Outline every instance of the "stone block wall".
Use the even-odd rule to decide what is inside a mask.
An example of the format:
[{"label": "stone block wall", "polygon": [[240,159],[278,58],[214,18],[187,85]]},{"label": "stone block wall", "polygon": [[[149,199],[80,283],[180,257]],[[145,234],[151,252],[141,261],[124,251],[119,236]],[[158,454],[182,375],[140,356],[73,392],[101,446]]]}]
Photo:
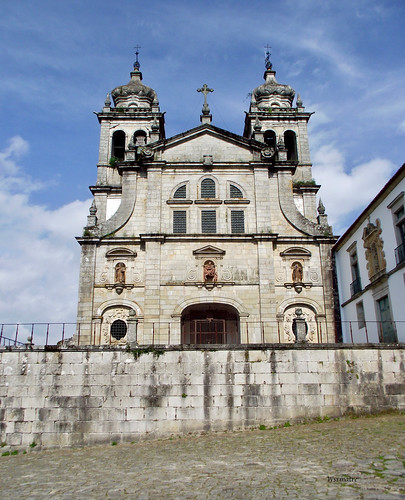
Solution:
[{"label": "stone block wall", "polygon": [[320,416],[339,416],[349,412],[376,412],[381,410],[405,408],[404,346],[343,346],[339,345],[279,346],[260,345],[248,348],[196,350],[171,348],[146,352],[139,350],[131,352],[118,348],[75,348],[52,352],[39,348],[32,349],[2,348],[0,354],[0,441],[12,448],[26,448],[33,442],[46,448],[126,441],[194,432],[235,430],[262,425],[270,426]]}]

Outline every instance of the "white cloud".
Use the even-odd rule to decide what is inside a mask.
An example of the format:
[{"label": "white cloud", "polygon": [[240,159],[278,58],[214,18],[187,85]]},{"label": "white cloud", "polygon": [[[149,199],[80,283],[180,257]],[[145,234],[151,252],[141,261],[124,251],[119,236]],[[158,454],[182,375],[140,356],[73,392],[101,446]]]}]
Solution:
[{"label": "white cloud", "polygon": [[322,187],[320,194],[329,216],[329,222],[333,225],[335,234],[342,233],[358,214],[373,198],[390,178],[396,169],[395,165],[387,159],[377,158],[353,167],[349,173],[345,164],[345,159],[341,151],[332,144],[323,146],[314,153],[314,160],[313,173],[316,180]]},{"label": "white cloud", "polygon": [[30,202],[29,194],[32,185],[25,186],[29,180],[16,161],[29,151],[28,143],[19,137],[14,137],[7,148],[0,152],[0,211],[2,215],[0,226],[2,237],[0,241],[0,323],[35,322],[55,322],[74,321],[76,313],[80,247],[73,237],[81,234],[90,201],[75,201],[54,210]]}]

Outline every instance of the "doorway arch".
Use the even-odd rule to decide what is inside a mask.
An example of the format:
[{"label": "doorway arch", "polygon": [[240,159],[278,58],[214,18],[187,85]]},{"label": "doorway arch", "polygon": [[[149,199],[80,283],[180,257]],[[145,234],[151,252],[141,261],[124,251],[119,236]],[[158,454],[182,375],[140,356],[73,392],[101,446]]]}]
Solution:
[{"label": "doorway arch", "polygon": [[218,303],[199,303],[187,307],[182,311],[181,320],[182,343],[188,345],[222,344],[235,345],[240,344],[240,338],[239,315],[238,311],[230,305]]}]

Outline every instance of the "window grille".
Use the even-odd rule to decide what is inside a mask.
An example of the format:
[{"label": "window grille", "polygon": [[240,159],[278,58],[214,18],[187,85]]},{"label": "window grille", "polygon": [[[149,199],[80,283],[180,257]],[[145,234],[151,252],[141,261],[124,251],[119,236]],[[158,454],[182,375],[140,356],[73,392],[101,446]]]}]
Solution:
[{"label": "window grille", "polygon": [[186,233],[187,229],[186,218],[186,211],[173,211],[173,232],[176,233]]},{"label": "window grille", "polygon": [[244,211],[242,210],[232,210],[231,213],[231,232],[234,233],[243,233],[245,232],[244,223]]},{"label": "window grille", "polygon": [[243,198],[243,196],[242,192],[239,188],[234,185],[231,184],[230,187],[230,198]]},{"label": "window grille", "polygon": [[201,219],[202,233],[216,233],[216,211],[214,210],[205,210],[201,212]]},{"label": "window grille", "polygon": [[122,320],[115,320],[111,325],[110,333],[112,337],[118,340],[119,340],[125,337],[127,333],[127,327],[126,323]]},{"label": "window grille", "polygon": [[173,196],[174,199],[185,199],[186,197],[186,186],[185,184],[181,186],[175,191],[175,192]]},{"label": "window grille", "polygon": [[201,197],[204,198],[215,198],[216,196],[216,189],[215,182],[211,179],[204,179],[201,183]]}]

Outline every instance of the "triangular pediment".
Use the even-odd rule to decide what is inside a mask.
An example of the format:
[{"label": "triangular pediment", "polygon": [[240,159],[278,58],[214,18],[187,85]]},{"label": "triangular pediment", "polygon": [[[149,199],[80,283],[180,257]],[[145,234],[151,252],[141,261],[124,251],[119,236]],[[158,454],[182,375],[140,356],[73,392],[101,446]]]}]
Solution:
[{"label": "triangular pediment", "polygon": [[224,256],[226,252],[223,250],[218,248],[211,245],[208,245],[193,251],[193,255],[200,256],[209,256],[207,255],[214,256]]},{"label": "triangular pediment", "polygon": [[253,160],[253,152],[260,151],[261,147],[256,141],[251,141],[243,137],[218,128],[211,125],[203,125],[168,139],[163,143],[156,147],[161,150],[162,160],[170,162],[203,162],[205,156],[211,156],[214,163],[231,162],[248,162]]}]

